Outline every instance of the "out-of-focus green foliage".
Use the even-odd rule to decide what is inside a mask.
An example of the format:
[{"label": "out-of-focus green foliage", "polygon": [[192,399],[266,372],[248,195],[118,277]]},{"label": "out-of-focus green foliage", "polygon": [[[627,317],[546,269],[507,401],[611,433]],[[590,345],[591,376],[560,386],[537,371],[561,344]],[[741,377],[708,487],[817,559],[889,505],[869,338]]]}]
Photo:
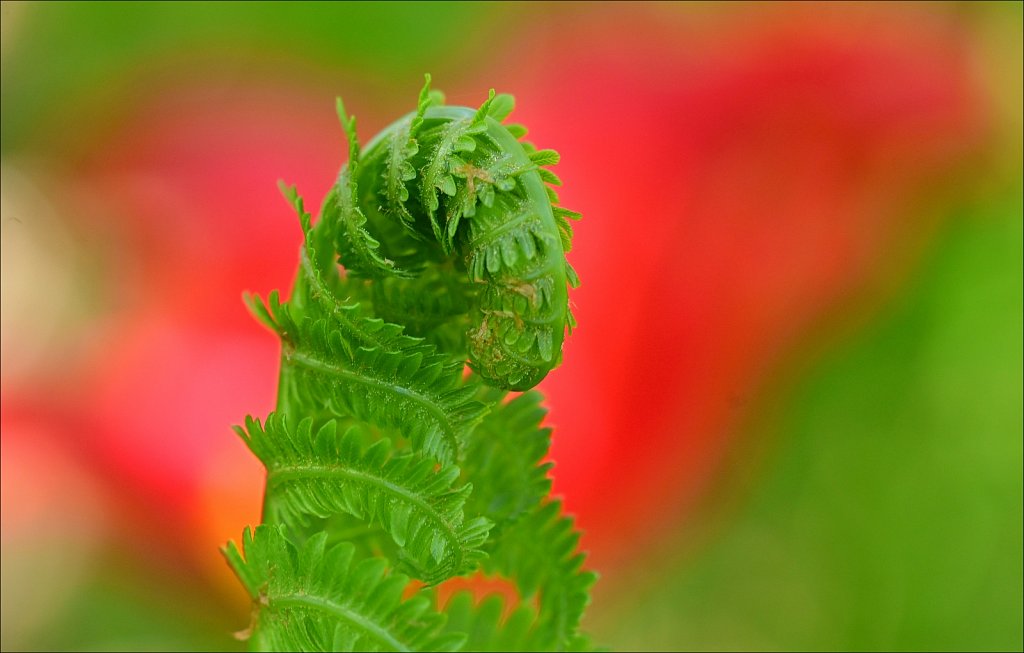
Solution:
[{"label": "out-of-focus green foliage", "polygon": [[746,504],[698,557],[679,563],[677,572],[641,595],[622,596],[620,607],[636,606],[615,615],[617,626],[600,634],[617,646],[666,649],[997,650],[1022,648],[1022,390],[1022,248],[1021,195],[1019,187],[1007,201],[962,216],[944,235],[908,297],[889,306],[882,319],[802,380],[778,429],[779,442]]},{"label": "out-of-focus green foliage", "polygon": [[183,574],[178,570],[157,569],[157,565],[139,564],[130,553],[120,551],[91,566],[88,579],[79,586],[71,599],[55,606],[48,627],[35,632],[31,640],[16,640],[5,643],[4,650],[66,651],[70,650],[121,651],[157,650],[244,651],[244,644],[230,637],[229,632],[238,625],[197,574]]},{"label": "out-of-focus green foliage", "polygon": [[341,69],[369,78],[394,79],[408,73],[415,80],[426,70],[445,71],[443,63],[462,56],[462,50],[452,42],[471,45],[474,38],[488,32],[490,23],[506,10],[479,3],[430,2],[248,3],[241,8],[237,3],[50,2],[27,5],[14,12],[5,7],[5,19],[25,20],[5,49],[2,85],[2,149],[3,153],[36,139],[54,116],[64,116],[74,99],[120,83],[137,83],[164,70],[161,61],[170,55],[196,57],[204,66],[210,58],[247,70],[273,64],[289,66],[299,59]]}]

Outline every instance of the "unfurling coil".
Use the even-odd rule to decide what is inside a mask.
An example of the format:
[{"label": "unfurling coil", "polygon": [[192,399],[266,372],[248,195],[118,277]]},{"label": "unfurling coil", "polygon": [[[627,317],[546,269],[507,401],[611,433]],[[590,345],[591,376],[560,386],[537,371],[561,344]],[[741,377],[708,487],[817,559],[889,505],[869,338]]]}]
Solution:
[{"label": "unfurling coil", "polygon": [[579,283],[564,254],[570,249],[572,232],[569,220],[580,216],[559,206],[554,187],[562,183],[546,166],[558,163],[559,155],[519,140],[526,132],[522,126],[501,124],[513,107],[512,96],[492,94],[479,109],[446,106],[425,86],[417,110],[387,127],[360,152],[352,122],[339,102],[339,112],[350,142],[350,160],[325,204],[324,219],[340,225],[335,242],[342,264],[353,275],[370,279],[393,278],[394,291],[415,290],[431,267],[446,267],[449,284],[460,282],[469,324],[465,334],[471,367],[490,385],[521,391],[534,386],[559,362],[565,330],[573,325],[566,286]]},{"label": "unfurling coil", "polygon": [[[277,407],[264,421],[251,418],[237,432],[268,470],[262,524],[244,535],[242,548],[229,544],[224,553],[253,599],[253,621],[243,634],[253,650],[583,650],[591,645],[577,630],[596,576],[583,570],[577,531],[550,497],[549,463],[543,463],[551,440],[537,392],[509,398],[507,390],[528,391],[560,362],[564,335],[573,325],[567,290],[579,282],[566,259],[577,214],[560,207],[553,187],[562,183],[547,167],[557,163],[559,154],[524,143],[525,127],[501,124],[515,106],[511,96],[491,93],[479,109],[446,106],[428,77],[415,111],[391,124],[361,148],[354,125],[339,99],[338,112],[349,143],[349,156],[314,222],[294,188],[281,187],[297,212],[304,237],[295,284],[287,303],[276,293],[248,300],[253,313],[280,336],[282,351]],[[433,605],[433,585],[477,570],[511,579],[524,602],[505,619],[499,598],[475,606],[468,596],[456,596],[444,607]],[[405,601],[412,578],[424,589]]]}]

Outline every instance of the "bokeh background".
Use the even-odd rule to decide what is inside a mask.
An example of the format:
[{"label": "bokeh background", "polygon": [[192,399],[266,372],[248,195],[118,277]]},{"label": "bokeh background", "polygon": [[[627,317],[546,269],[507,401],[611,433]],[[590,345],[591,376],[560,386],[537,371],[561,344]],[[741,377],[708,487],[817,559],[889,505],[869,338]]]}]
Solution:
[{"label": "bokeh background", "polygon": [[571,259],[585,283],[573,296],[581,326],[566,344],[565,364],[544,383],[554,432],[555,489],[582,526],[590,565],[602,574],[586,625],[597,641],[618,649],[1022,649],[1022,568],[1022,4],[471,4],[2,3],[2,645],[3,649],[239,649],[229,634],[248,623],[246,598],[216,549],[258,518],[262,469],[228,427],[273,405],[278,352],[275,339],[245,314],[240,293],[289,287],[300,233],[275,181],[295,182],[315,210],[346,156],[333,98],[343,95],[366,138],[410,108],[428,70],[451,103],[477,105],[490,87],[513,94],[534,142],[562,152],[563,203],[584,213]]}]

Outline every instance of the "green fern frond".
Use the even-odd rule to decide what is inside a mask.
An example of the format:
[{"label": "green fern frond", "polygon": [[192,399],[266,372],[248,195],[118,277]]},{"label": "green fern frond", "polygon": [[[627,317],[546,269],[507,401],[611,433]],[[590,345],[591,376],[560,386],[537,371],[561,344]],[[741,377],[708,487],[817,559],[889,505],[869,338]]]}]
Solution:
[{"label": "green fern frond", "polygon": [[537,169],[537,165],[522,161],[504,152],[489,138],[479,138],[478,154],[471,163],[456,157],[452,158],[452,174],[457,180],[457,189],[455,195],[447,201],[447,225],[443,244],[447,251],[452,251],[460,222],[463,217],[470,218],[475,217],[478,203],[489,208],[494,207],[495,200],[499,193],[508,193],[516,189],[519,175]]},{"label": "green fern frond", "polygon": [[[287,302],[275,290],[264,298],[244,296],[253,315],[278,335],[282,346],[277,408],[263,423],[250,417],[238,433],[267,469],[263,525],[244,535],[242,550],[229,543],[224,554],[254,600],[249,647],[259,650],[592,650],[578,629],[595,575],[582,570],[579,536],[557,502],[549,501],[551,463],[543,463],[551,438],[537,392],[510,397],[507,390],[528,391],[560,362],[565,333],[575,325],[567,293],[579,280],[565,258],[577,214],[560,207],[553,187],[562,181],[546,167],[559,163],[558,154],[523,141],[525,126],[501,124],[514,109],[514,98],[491,91],[478,109],[447,106],[426,75],[415,109],[360,147],[354,122],[339,99],[338,112],[350,153],[315,222],[294,187],[280,186],[296,213],[303,236],[298,274]],[[429,586],[479,569],[513,580],[522,600],[507,619],[501,599],[491,598],[477,606],[467,597],[455,597],[442,614],[430,608],[432,589],[403,602],[410,580],[385,560]]]},{"label": "green fern frond", "polygon": [[366,230],[367,219],[360,206],[356,178],[358,173],[360,150],[356,134],[355,118],[347,115],[341,98],[337,98],[337,112],[349,143],[349,162],[340,174],[334,187],[325,202],[323,219],[333,226],[332,231],[342,236],[336,239],[335,244],[341,262],[350,273],[370,277],[394,275],[407,276],[408,272],[398,269],[393,261],[382,257],[379,251],[381,243]]},{"label": "green fern frond", "polygon": [[[556,223],[559,229],[562,247],[564,252],[568,253],[572,248],[573,229],[569,220],[575,221],[581,219],[581,214],[558,206],[552,206]],[[578,286],[578,277],[574,284],[570,281],[572,287]]]},{"label": "green fern frond", "polygon": [[410,196],[408,183],[416,179],[417,172],[412,163],[412,159],[420,151],[417,142],[411,137],[411,129],[407,128],[396,133],[390,138],[387,162],[382,174],[384,183],[385,213],[390,217],[397,218],[412,236],[422,238],[415,228],[415,218],[406,206]]},{"label": "green fern frond", "polygon": [[506,529],[490,550],[490,557],[484,560],[483,567],[489,573],[498,574],[513,579],[524,600],[539,594],[540,606],[537,630],[544,647],[562,651],[571,645],[578,631],[579,623],[590,600],[590,589],[597,579],[596,573],[581,570],[585,556],[578,552],[579,532],[575,530],[572,519],[562,515],[562,502],[553,501],[537,507],[517,522],[514,528]]},{"label": "green fern frond", "polygon": [[491,101],[487,115],[497,121],[502,123],[515,108],[515,99],[511,94],[501,93],[495,96]]},{"label": "green fern frond", "polygon": [[530,160],[535,164],[539,166],[546,166],[555,165],[560,162],[560,156],[558,152],[552,149],[545,149],[533,152],[530,156]]},{"label": "green fern frond", "polygon": [[304,378],[312,395],[339,415],[350,415],[382,428],[396,429],[411,441],[416,449],[445,463],[456,462],[469,432],[486,411],[486,407],[474,399],[476,388],[472,382],[462,382],[460,369],[445,357],[420,353],[388,352],[377,349],[351,348],[337,331],[333,331],[325,321],[319,321],[300,329],[294,351],[282,362]]},{"label": "green fern frond", "polygon": [[448,619],[445,625],[445,631],[452,634],[463,633],[467,637],[460,650],[465,651],[528,652],[559,650],[573,652],[590,652],[598,650],[585,635],[578,634],[571,638],[562,648],[555,648],[539,626],[536,610],[529,603],[521,603],[508,613],[504,597],[497,595],[487,596],[476,605],[470,592],[459,592],[449,599],[443,610]]},{"label": "green fern frond", "polygon": [[526,201],[505,196],[495,199],[494,207],[479,207],[467,233],[464,248],[471,252],[467,266],[474,281],[500,280],[504,277],[519,278],[520,270],[538,261],[539,256],[560,247],[559,242],[545,227],[545,215],[537,213],[535,206]]},{"label": "green fern frond", "polygon": [[528,130],[526,126],[521,124],[509,124],[506,128],[515,139],[520,140],[528,134]]},{"label": "green fern frond", "polygon": [[345,542],[326,548],[326,534],[314,535],[300,550],[291,543],[279,527],[262,525],[254,533],[245,529],[241,550],[232,541],[222,552],[253,599],[253,615],[249,635],[251,648],[259,650],[350,651],[456,651],[463,644],[464,636],[443,632],[444,617],[430,608],[430,599],[422,595],[403,601],[402,594],[409,581],[404,575],[388,572],[387,562],[380,558],[355,561],[353,546]]},{"label": "green fern frond", "polygon": [[447,619],[445,631],[453,634],[464,633],[466,638],[461,651],[493,651],[497,652],[542,651],[544,642],[537,639],[535,629],[537,616],[535,610],[527,604],[520,604],[505,619],[506,605],[504,599],[499,595],[488,596],[478,604],[474,603],[472,593],[461,591],[450,598],[444,608]]},{"label": "green fern frond", "polygon": [[470,513],[484,515],[495,523],[492,533],[496,536],[541,502],[551,489],[549,473],[554,464],[540,464],[550,445],[551,429],[539,427],[547,411],[540,404],[542,396],[535,392],[524,393],[508,401],[503,401],[505,393],[487,388],[482,399],[485,403],[496,404],[476,429],[468,446],[462,468],[463,478],[475,486],[466,508]]},{"label": "green fern frond", "polygon": [[409,280],[391,278],[378,281],[368,286],[366,295],[373,308],[375,314],[389,323],[402,324],[409,335],[423,338],[439,350],[450,353],[464,360],[466,356],[465,332],[468,325],[467,315],[476,294],[475,285],[452,274],[448,268],[430,267],[415,279]]},{"label": "green fern frond", "polygon": [[495,101],[496,95],[495,91],[493,88],[489,90],[488,97],[477,110],[472,122],[475,124],[482,124],[488,116],[490,112],[492,103]]},{"label": "green fern frond", "polygon": [[550,490],[550,463],[540,464],[548,449],[551,430],[539,428],[546,412],[540,405],[541,396],[534,392],[525,393],[504,404],[493,390],[485,390],[483,400],[497,404],[478,427],[468,448],[463,468],[463,477],[475,486],[467,506],[470,511],[485,515],[495,523],[489,557],[483,564],[485,570],[513,579],[524,599],[540,594],[540,614],[531,637],[523,650],[586,650],[590,645],[584,640],[575,641],[580,618],[590,600],[589,591],[597,575],[582,571],[583,555],[578,552],[579,535],[570,518],[563,516],[560,502],[541,503]]},{"label": "green fern frond", "polygon": [[[462,379],[462,364],[447,357],[433,352],[433,348],[425,344],[418,350],[391,351],[354,345],[328,320],[295,319],[286,304],[278,303],[276,293],[271,293],[271,303],[260,310],[281,338],[284,350],[281,369],[290,371],[292,380],[301,380],[307,386],[302,394],[315,398],[313,403],[329,409],[336,416],[351,416],[381,428],[397,430],[410,440],[416,449],[445,463],[457,461],[468,434],[487,410],[487,406],[475,399],[479,381]],[[367,320],[363,324],[385,325],[382,321]],[[302,397],[294,397],[297,403],[302,403]]]},{"label": "green fern frond", "polygon": [[539,168],[538,173],[544,182],[553,186],[561,186],[563,183],[559,177],[553,172],[544,168]]},{"label": "green fern frond", "polygon": [[428,162],[421,172],[422,176],[420,201],[425,210],[435,237],[441,243],[449,242],[444,236],[446,227],[442,227],[438,219],[438,211],[440,207],[439,195],[451,197],[457,193],[456,179],[451,172],[465,163],[458,155],[474,151],[478,143],[472,136],[486,132],[486,124],[470,119],[449,121],[433,139]]},{"label": "green fern frond", "polygon": [[[304,237],[303,247],[300,252],[299,281],[292,295],[291,305],[300,305],[305,315],[311,318],[325,317],[343,334],[347,341],[356,346],[376,348],[386,351],[424,352],[428,354],[434,351],[424,346],[422,339],[405,335],[403,326],[366,315],[361,309],[360,303],[349,298],[341,299],[341,291],[352,289],[352,284],[344,284],[332,260],[328,224],[322,223],[315,229],[311,227],[311,218],[304,208],[303,201],[294,187],[288,187],[281,184],[281,190],[298,214]],[[396,277],[388,277],[381,281],[394,281]],[[320,254],[326,250],[328,255]]]},{"label": "green fern frond", "polygon": [[415,136],[423,122],[425,111],[432,103],[430,74],[425,77],[425,83],[420,93],[416,112],[410,122],[394,132],[389,138],[387,159],[382,173],[383,193],[386,203],[385,207],[387,215],[397,218],[406,229],[409,234],[418,239],[423,238],[415,228],[415,218],[406,205],[410,198],[408,183],[416,179],[417,173],[412,160],[420,150]]},{"label": "green fern frond", "polygon": [[267,469],[267,497],[265,520],[307,525],[310,517],[325,517],[344,512],[371,524],[379,523],[399,547],[401,557],[416,578],[431,584],[475,570],[483,555],[479,548],[487,538],[490,522],[482,517],[466,520],[462,509],[473,485],[454,486],[460,470],[452,465],[437,466],[435,460],[410,453],[394,455],[388,440],[378,440],[367,448],[367,436],[355,424],[340,434],[335,420],[328,420],[315,431],[309,417],[291,429],[284,418],[271,412],[264,426],[250,416],[244,429],[236,430]]}]

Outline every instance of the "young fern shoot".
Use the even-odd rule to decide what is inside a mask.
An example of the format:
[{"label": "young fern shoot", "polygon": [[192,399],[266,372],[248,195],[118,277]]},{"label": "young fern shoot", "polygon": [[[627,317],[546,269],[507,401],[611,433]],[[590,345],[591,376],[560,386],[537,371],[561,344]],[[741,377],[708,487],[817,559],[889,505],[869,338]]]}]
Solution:
[{"label": "young fern shoot", "polygon": [[[297,213],[304,238],[293,292],[286,303],[275,291],[265,299],[246,297],[253,314],[281,338],[282,353],[277,408],[262,421],[251,417],[236,431],[268,470],[262,524],[244,532],[241,547],[229,542],[223,553],[253,600],[252,624],[244,632],[251,650],[587,650],[591,645],[578,629],[596,575],[583,571],[576,530],[558,502],[550,499],[549,429],[540,427],[545,412],[533,387],[560,362],[564,334],[573,326],[567,288],[579,282],[565,258],[578,214],[558,206],[557,177],[546,168],[558,162],[558,154],[523,141],[525,127],[502,124],[515,105],[512,96],[490,94],[478,109],[445,105],[427,77],[416,108],[360,147],[354,122],[339,99],[338,113],[349,142],[349,159],[325,199],[315,224],[294,187],[281,189]],[[508,578],[518,587],[521,603],[505,619],[502,599],[492,596],[478,605],[464,593],[439,606],[433,589],[439,582],[479,571]]]}]

